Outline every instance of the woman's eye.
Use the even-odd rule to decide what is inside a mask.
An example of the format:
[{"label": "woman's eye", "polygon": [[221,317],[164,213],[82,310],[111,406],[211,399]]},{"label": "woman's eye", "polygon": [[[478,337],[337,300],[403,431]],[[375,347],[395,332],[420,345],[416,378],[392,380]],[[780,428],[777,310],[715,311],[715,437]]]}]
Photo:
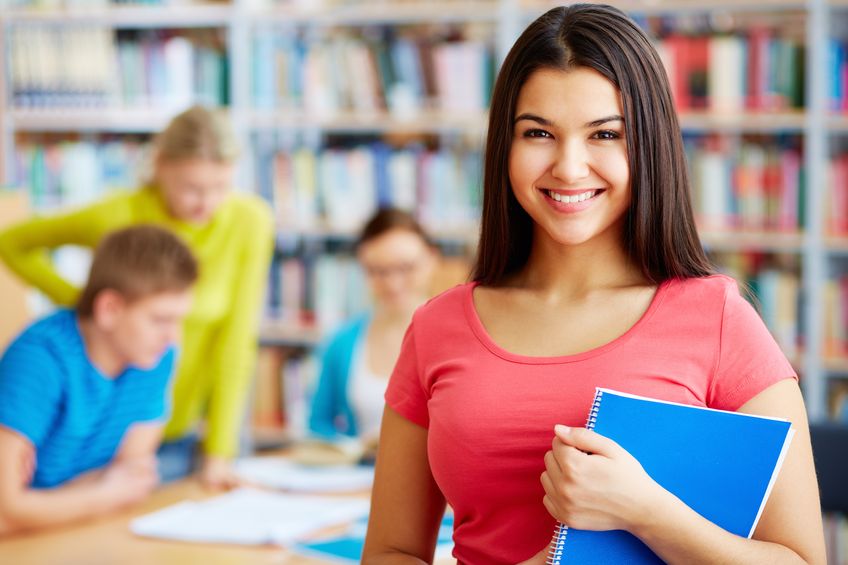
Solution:
[{"label": "woman's eye", "polygon": [[546,138],[551,137],[550,133],[544,130],[538,129],[531,129],[524,132],[524,137],[532,138]]},{"label": "woman's eye", "polygon": [[607,140],[612,140],[620,138],[620,133],[610,130],[604,130],[596,132],[592,137],[596,139]]}]

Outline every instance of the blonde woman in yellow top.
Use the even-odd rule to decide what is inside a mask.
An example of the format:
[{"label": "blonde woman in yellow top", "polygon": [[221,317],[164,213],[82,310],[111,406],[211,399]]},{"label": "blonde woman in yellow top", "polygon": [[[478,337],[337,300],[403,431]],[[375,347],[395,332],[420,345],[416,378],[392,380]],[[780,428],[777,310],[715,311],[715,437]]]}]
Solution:
[{"label": "blonde woman in yellow top", "polygon": [[[184,240],[200,262],[200,277],[194,289],[193,307],[184,324],[177,372],[173,382],[170,420],[165,429],[165,442],[160,449],[160,471],[165,481],[190,473],[199,461],[203,482],[212,487],[226,487],[234,483],[229,459],[237,454],[240,429],[253,370],[259,313],[273,247],[273,228],[270,210],[261,199],[231,190],[238,149],[225,117],[197,105],[174,118],[156,140],[152,182],[136,191],[118,193],[82,209],[55,216],[33,218],[0,233],[0,257],[19,276],[45,293],[58,305],[73,305],[80,290],[61,277],[50,261],[48,251],[66,244],[94,247],[109,233],[129,225],[146,223],[167,227]],[[199,460],[194,453],[201,428],[203,432],[203,457]]]}]

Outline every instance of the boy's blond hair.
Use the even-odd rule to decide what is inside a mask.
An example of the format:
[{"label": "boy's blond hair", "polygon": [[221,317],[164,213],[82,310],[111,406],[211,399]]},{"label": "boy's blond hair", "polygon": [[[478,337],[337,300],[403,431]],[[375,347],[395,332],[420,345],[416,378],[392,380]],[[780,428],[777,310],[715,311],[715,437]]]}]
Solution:
[{"label": "boy's blond hair", "polygon": [[79,317],[88,318],[92,316],[95,299],[101,291],[109,289],[117,292],[130,302],[161,292],[179,292],[188,289],[198,278],[198,264],[189,248],[175,235],[164,229],[148,225],[139,225],[114,232],[105,238],[97,247],[91,267],[88,281],[82,292],[76,307]]}]

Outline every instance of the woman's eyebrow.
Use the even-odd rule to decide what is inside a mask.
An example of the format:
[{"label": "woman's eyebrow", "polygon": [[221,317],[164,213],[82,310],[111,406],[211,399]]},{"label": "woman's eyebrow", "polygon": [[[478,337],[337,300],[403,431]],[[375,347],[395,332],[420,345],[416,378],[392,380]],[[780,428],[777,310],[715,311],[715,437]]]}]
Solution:
[{"label": "woman's eyebrow", "polygon": [[624,122],[624,118],[620,115],[612,115],[607,117],[602,118],[589,122],[583,127],[590,128],[597,127],[613,121],[619,121]]},{"label": "woman's eyebrow", "polygon": [[[556,124],[552,121],[531,113],[521,113],[515,120],[515,124],[523,120],[527,120],[535,122],[543,126],[550,127]],[[589,128],[597,127],[613,121],[619,121],[623,122],[624,118],[620,115],[611,115],[606,117],[605,117],[586,123],[584,127]]]},{"label": "woman's eyebrow", "polygon": [[529,113],[524,113],[515,118],[515,123],[524,120],[528,120],[536,122],[541,125],[549,127],[554,125],[553,122],[537,115]]}]

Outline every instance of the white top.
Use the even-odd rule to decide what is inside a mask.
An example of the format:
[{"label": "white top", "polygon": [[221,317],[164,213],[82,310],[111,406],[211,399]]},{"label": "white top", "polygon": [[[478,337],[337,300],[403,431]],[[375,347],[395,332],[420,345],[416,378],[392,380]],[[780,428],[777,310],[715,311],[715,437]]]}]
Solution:
[{"label": "white top", "polygon": [[389,377],[375,374],[367,365],[367,356],[365,351],[367,340],[367,331],[356,345],[352,366],[352,373],[349,385],[349,396],[351,408],[357,423],[358,435],[363,438],[376,438],[379,434],[382,416],[385,404],[384,397],[389,381]]}]

